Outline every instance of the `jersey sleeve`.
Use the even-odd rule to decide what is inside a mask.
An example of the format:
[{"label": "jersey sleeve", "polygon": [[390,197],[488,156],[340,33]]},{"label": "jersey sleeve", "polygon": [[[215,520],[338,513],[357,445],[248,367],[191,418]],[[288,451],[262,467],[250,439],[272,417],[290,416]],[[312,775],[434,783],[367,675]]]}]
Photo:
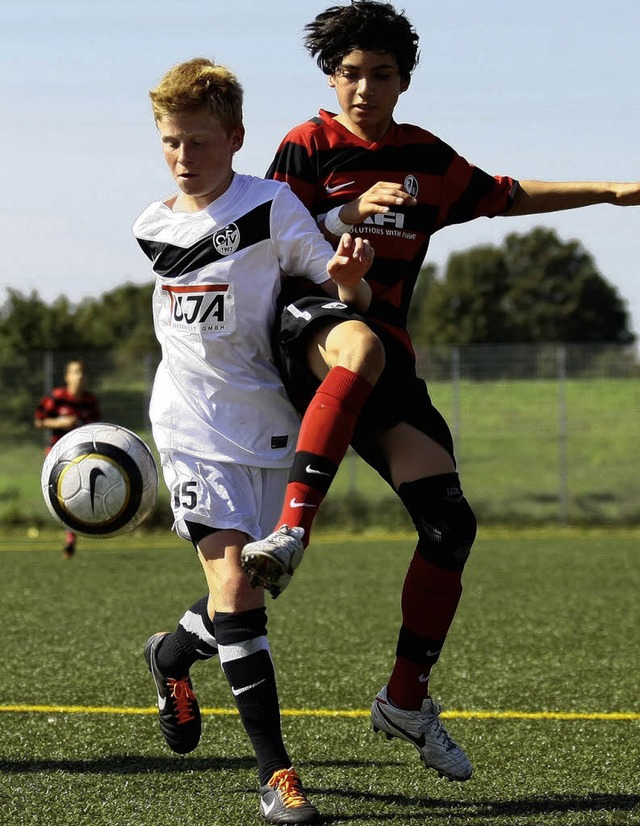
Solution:
[{"label": "jersey sleeve", "polygon": [[315,205],[319,176],[317,165],[307,124],[293,128],[285,137],[278,148],[265,177],[274,179],[288,184],[292,191],[311,213],[315,213]]},{"label": "jersey sleeve", "polygon": [[440,201],[436,226],[436,230],[446,226],[467,222],[479,217],[492,217],[506,213],[512,205],[519,183],[513,178],[506,176],[493,176],[473,165],[447,145],[441,142],[441,149],[450,156],[442,180]]},{"label": "jersey sleeve", "polygon": [[321,233],[315,221],[305,206],[288,186],[282,186],[274,198],[271,212],[272,236],[276,253],[282,272],[287,276],[300,276],[305,277],[318,284],[328,281],[327,264],[334,252],[331,246]]},{"label": "jersey sleeve", "polygon": [[34,414],[34,418],[39,421],[43,421],[44,419],[57,416],[55,400],[50,396],[46,395],[41,398],[36,407]]},{"label": "jersey sleeve", "polygon": [[101,421],[101,410],[98,398],[93,394],[87,393],[85,398],[86,400],[86,406],[83,411],[82,420],[82,424],[87,424]]}]

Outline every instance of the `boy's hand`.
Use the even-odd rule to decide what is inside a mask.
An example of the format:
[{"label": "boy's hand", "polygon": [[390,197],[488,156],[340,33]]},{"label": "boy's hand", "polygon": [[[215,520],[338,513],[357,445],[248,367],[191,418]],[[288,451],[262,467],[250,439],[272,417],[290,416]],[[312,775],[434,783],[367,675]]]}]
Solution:
[{"label": "boy's hand", "polygon": [[356,199],[342,206],[339,214],[342,221],[348,224],[360,224],[367,218],[376,214],[384,214],[400,206],[413,206],[417,205],[417,200],[408,193],[401,184],[382,181],[377,183]]},{"label": "boy's hand", "polygon": [[623,206],[635,206],[640,205],[640,183],[627,183],[622,182],[613,184],[613,198],[612,203]]},{"label": "boy's hand", "polygon": [[359,237],[354,238],[346,232],[341,237],[334,255],[327,264],[327,271],[331,279],[340,287],[352,288],[357,286],[369,269],[374,259],[374,250],[368,240]]},{"label": "boy's hand", "polygon": [[55,427],[62,429],[70,429],[74,428],[80,424],[79,418],[74,414],[68,414],[59,416],[55,420]]}]

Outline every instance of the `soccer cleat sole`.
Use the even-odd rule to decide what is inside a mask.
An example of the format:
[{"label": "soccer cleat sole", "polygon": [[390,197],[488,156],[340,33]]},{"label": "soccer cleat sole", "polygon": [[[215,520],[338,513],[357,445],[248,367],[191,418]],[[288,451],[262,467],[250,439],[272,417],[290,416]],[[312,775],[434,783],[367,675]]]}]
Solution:
[{"label": "soccer cleat sole", "polygon": [[253,552],[242,558],[241,563],[244,570],[266,585],[276,583],[281,576],[286,572],[283,565],[269,553]]},{"label": "soccer cleat sole", "polygon": [[252,588],[262,587],[270,593],[274,599],[281,594],[282,590],[277,584],[285,573],[285,570],[281,563],[268,554],[258,553],[252,553],[241,558],[241,566],[249,578],[249,583]]}]

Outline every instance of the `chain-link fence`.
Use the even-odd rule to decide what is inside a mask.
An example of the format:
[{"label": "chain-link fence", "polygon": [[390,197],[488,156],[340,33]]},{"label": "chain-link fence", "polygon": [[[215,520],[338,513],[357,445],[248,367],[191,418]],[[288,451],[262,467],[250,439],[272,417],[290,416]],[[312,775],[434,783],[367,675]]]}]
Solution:
[{"label": "chain-link fence", "polygon": [[[457,459],[465,493],[484,522],[571,523],[640,523],[640,480],[636,463],[640,457],[640,363],[634,347],[552,344],[450,347],[433,347],[418,354],[419,370],[428,382],[432,398],[449,423],[454,434]],[[22,485],[11,482],[26,472],[33,452],[40,463],[44,434],[32,427],[33,411],[40,395],[63,382],[64,365],[73,353],[37,353],[19,364],[0,367],[3,391],[0,401],[0,449],[7,460],[0,475],[0,510]],[[158,355],[116,362],[105,354],[81,353],[88,367],[89,388],[100,396],[103,420],[122,424],[149,438],[147,408]],[[395,500],[382,481],[352,453],[345,462],[328,500],[340,497],[378,514]]]}]

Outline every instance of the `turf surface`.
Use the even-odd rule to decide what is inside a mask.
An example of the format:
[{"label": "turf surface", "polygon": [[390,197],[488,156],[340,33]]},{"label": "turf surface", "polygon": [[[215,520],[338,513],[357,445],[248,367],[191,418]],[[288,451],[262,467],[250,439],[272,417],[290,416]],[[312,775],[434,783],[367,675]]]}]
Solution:
[{"label": "turf surface", "polygon": [[[411,746],[372,735],[367,712],[372,698],[389,676],[399,619],[399,592],[412,547],[410,537],[317,538],[288,592],[270,605],[270,639],[279,679],[284,729],[290,752],[325,823],[402,826],[416,824],[486,826],[586,826],[640,824],[640,709],[638,705],[640,546],[639,531],[480,533],[466,572],[464,599],[433,681],[433,693],[445,703],[448,728],[471,755],[476,774],[467,784],[451,784],[422,769]],[[259,822],[253,757],[217,662],[197,665],[192,673],[205,714],[203,741],[197,751],[183,759],[168,752],[156,726],[153,687],[140,651],[149,633],[173,626],[185,607],[203,593],[202,575],[189,546],[167,536],[104,541],[81,540],[76,559],[62,561],[57,533],[28,540],[17,535],[0,538],[2,576],[3,678],[0,696],[0,812],[3,826],[156,826],[246,826]]]}]

